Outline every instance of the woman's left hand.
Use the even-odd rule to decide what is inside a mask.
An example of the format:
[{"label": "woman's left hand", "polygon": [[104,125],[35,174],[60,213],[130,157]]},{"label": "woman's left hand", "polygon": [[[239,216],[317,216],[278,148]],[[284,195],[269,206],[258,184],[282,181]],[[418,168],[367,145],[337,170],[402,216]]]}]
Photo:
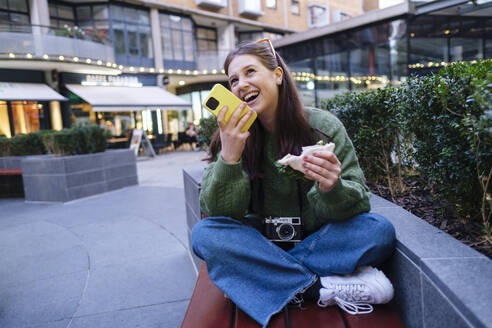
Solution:
[{"label": "woman's left hand", "polygon": [[324,192],[328,192],[332,190],[337,183],[341,172],[341,164],[336,155],[330,151],[318,151],[310,155],[304,157],[303,166],[305,170],[305,174],[307,178],[319,182],[319,189]]}]

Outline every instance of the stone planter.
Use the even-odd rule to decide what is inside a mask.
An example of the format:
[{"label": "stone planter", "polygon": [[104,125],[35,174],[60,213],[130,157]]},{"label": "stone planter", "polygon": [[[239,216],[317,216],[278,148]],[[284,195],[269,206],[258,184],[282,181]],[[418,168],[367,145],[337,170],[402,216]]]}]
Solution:
[{"label": "stone planter", "polygon": [[[383,268],[390,278],[395,288],[395,295],[392,304],[397,310],[406,327],[411,328],[442,328],[482,328],[491,327],[492,317],[492,261],[488,258],[398,206],[375,195],[371,196],[371,207],[373,212],[381,214],[390,220],[396,228],[397,243],[395,253],[385,264]],[[204,168],[197,167],[183,170],[189,244],[189,248],[195,269],[199,268],[201,260],[191,251],[191,229],[201,218],[199,196]]]},{"label": "stone planter", "polygon": [[100,153],[58,157],[49,155],[25,157],[21,162],[23,174],[25,201],[64,202],[138,184],[136,160],[133,150],[123,149],[121,150],[110,150]]}]

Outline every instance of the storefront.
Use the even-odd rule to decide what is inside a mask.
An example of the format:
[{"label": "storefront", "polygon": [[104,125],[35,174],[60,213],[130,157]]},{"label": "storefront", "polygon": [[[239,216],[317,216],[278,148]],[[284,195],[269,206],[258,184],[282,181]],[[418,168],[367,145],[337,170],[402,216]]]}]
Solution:
[{"label": "storefront", "polygon": [[115,140],[120,137],[126,139],[134,128],[143,129],[150,138],[158,134],[165,134],[169,133],[176,134],[184,129],[186,122],[183,123],[191,110],[192,104],[158,86],[152,85],[152,79],[136,76],[77,75],[72,73],[69,78],[64,78],[71,83],[64,84],[65,94],[69,99],[73,126],[82,126],[92,124],[96,124],[110,131]]},{"label": "storefront", "polygon": [[53,129],[60,130],[63,126],[60,105],[59,101],[66,101],[67,99],[56,92],[47,85],[42,83],[0,82],[0,135],[4,135],[10,138],[17,134],[25,134],[38,131],[44,129]]}]

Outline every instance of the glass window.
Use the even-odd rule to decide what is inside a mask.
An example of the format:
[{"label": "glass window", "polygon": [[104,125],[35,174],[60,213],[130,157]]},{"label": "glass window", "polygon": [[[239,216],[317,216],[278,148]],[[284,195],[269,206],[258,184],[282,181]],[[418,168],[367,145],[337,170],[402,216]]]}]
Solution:
[{"label": "glass window", "polygon": [[139,51],[137,41],[137,33],[136,26],[132,26],[131,25],[127,26],[127,32],[128,40],[129,54],[134,55],[136,55],[135,56],[139,54]]},{"label": "glass window", "polygon": [[143,10],[139,10],[138,12],[139,22],[141,24],[150,25],[149,15],[148,12],[147,12]]},{"label": "glass window", "polygon": [[80,20],[90,20],[91,18],[91,7],[89,6],[81,6],[76,8],[78,9],[76,10],[77,14],[77,19]]},{"label": "glass window", "polygon": [[331,98],[338,94],[349,90],[349,80],[347,76],[348,68],[348,51],[343,51],[345,52],[331,54],[318,57],[315,59],[317,74],[319,78],[316,85],[317,93],[317,98],[320,100]]},{"label": "glass window", "polygon": [[35,101],[12,101],[11,104],[12,113],[14,129],[14,134],[25,134],[33,132],[36,132],[40,130],[40,112],[42,112],[42,106]]},{"label": "glass window", "polygon": [[29,21],[29,16],[23,14],[11,13],[10,16],[10,20],[13,22],[21,24],[29,24],[30,20]]},{"label": "glass window", "polygon": [[117,23],[113,24],[113,30],[115,41],[114,39],[116,53],[119,54],[124,54],[126,53],[125,44],[124,29],[123,31],[124,25],[121,23]]},{"label": "glass window", "polygon": [[266,0],[265,3],[266,7],[272,9],[276,9],[276,0]]},{"label": "glass window", "polygon": [[476,39],[454,38],[450,38],[450,49],[451,61],[469,61],[483,58],[482,45],[482,39]]},{"label": "glass window", "polygon": [[27,0],[9,0],[8,3],[8,9],[13,11],[17,11],[27,13],[28,11],[28,5]]},{"label": "glass window", "polygon": [[186,31],[192,31],[192,23],[190,19],[185,18],[183,19],[182,20],[182,29]]},{"label": "glass window", "polygon": [[319,5],[314,5],[314,4],[308,7],[309,15],[309,22],[311,26],[320,26],[328,23],[328,13],[329,13],[326,7]]},{"label": "glass window", "polygon": [[194,57],[193,50],[193,38],[191,33],[184,33],[183,36],[184,47],[185,59],[187,61],[193,61]]},{"label": "glass window", "polygon": [[140,32],[139,36],[140,40],[140,50],[141,56],[145,57],[152,58],[152,43],[150,31],[150,27],[144,28],[146,27],[140,27]]},{"label": "glass window", "polygon": [[124,11],[123,7],[115,5],[111,5],[110,9],[111,11],[111,15],[113,20],[123,19],[125,17],[124,15]]},{"label": "glass window", "polygon": [[[49,12],[50,16],[57,16],[57,12],[56,7],[55,5],[50,3],[49,6]],[[0,0],[1,3],[2,0]],[[1,4],[0,7],[1,9]]]},{"label": "glass window", "polygon": [[172,28],[180,29],[181,27],[181,18],[180,16],[170,15],[169,18],[170,23]]},{"label": "glass window", "polygon": [[174,30],[172,33],[173,42],[174,52],[174,59],[177,60],[183,60],[183,42],[182,37],[181,39],[182,33],[178,30]]},{"label": "glass window", "polygon": [[[206,39],[208,31],[202,30],[193,31],[193,23],[191,19],[187,17],[162,13],[159,16],[160,20],[162,44],[165,66],[173,68],[189,66],[195,60],[195,35],[199,34],[201,38]],[[188,63],[178,63],[179,61]]]},{"label": "glass window", "polygon": [[171,35],[168,33],[163,33],[165,34],[161,34],[161,39],[163,54],[164,59],[173,59],[173,53],[172,46]]},{"label": "glass window", "polygon": [[426,64],[429,62],[449,62],[448,54],[448,50],[447,39],[441,38],[410,38],[410,47],[409,51],[410,55],[410,60],[409,64],[415,64],[417,63]]},{"label": "glass window", "polygon": [[101,20],[109,19],[108,18],[108,7],[105,5],[101,5],[97,6],[93,6],[94,19]]},{"label": "glass window", "polygon": [[138,12],[136,9],[132,8],[127,8],[126,6],[125,11],[125,16],[120,19],[123,19],[127,21],[136,22],[140,21],[139,20],[139,17]]},{"label": "glass window", "polygon": [[8,4],[7,0],[0,0],[0,9],[8,9]]},{"label": "glass window", "polygon": [[74,15],[72,7],[60,5],[58,5],[57,8],[57,16],[61,18],[72,19],[72,20],[74,19]]},{"label": "glass window", "polygon": [[298,0],[291,0],[291,13],[295,15],[300,15],[300,4]]}]

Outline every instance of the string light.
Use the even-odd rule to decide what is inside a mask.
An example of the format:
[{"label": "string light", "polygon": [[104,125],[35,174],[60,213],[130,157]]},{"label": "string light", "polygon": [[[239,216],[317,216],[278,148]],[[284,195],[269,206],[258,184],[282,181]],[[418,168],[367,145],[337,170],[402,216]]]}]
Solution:
[{"label": "string light", "polygon": [[9,53],[9,58],[15,58],[15,54],[13,53]]},{"label": "string light", "polygon": [[31,57],[33,57],[31,53],[27,53],[26,56],[26,58],[31,59],[33,58]]},{"label": "string light", "polygon": [[64,56],[61,55],[57,58],[61,61],[64,61],[65,57],[64,59]]},{"label": "string light", "polygon": [[77,57],[73,57],[73,61],[76,62],[80,61],[79,60],[79,58]]},{"label": "string light", "polygon": [[50,57],[46,54],[44,54],[43,57],[43,59],[48,60],[49,58]]}]

